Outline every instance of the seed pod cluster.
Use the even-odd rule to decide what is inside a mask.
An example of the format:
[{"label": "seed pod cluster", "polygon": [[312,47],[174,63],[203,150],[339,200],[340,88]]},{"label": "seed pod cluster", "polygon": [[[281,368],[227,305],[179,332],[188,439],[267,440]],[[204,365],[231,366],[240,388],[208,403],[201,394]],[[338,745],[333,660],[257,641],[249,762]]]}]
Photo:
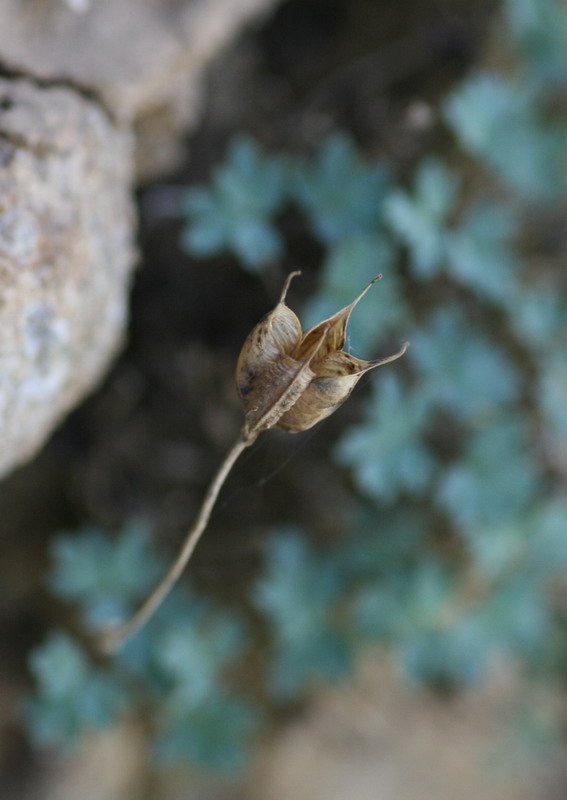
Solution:
[{"label": "seed pod cluster", "polygon": [[344,351],[347,323],[353,309],[368,290],[381,276],[375,277],[353,302],[329,318],[319,323],[303,333],[298,317],[284,302],[291,280],[300,273],[296,271],[287,276],[278,304],[254,328],[245,341],[238,360],[236,374],[237,388],[245,410],[245,434],[251,437],[266,429],[277,427],[293,433],[305,431],[335,411],[348,397],[356,384],[367,371],[401,357],[409,345],[406,341],[397,353],[384,359],[369,361],[359,359]]}]

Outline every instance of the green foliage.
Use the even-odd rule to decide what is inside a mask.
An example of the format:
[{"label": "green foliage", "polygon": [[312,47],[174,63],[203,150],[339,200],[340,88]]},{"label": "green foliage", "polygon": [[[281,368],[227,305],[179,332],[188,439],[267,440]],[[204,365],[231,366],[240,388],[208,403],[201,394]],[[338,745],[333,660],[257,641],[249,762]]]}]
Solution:
[{"label": "green foliage", "polygon": [[[490,424],[472,435],[459,462],[447,468],[440,483],[438,501],[450,517],[457,529],[475,530],[484,525],[490,525],[508,518],[514,519],[529,508],[540,489],[537,473],[529,453],[526,434],[517,421],[505,420]],[[501,453],[506,453],[507,460],[506,469],[502,468]]]},{"label": "green foliage", "polygon": [[372,234],[383,219],[383,205],[389,186],[389,170],[382,164],[370,166],[362,160],[352,139],[344,134],[332,136],[321,145],[312,162],[302,162],[297,165],[295,177],[295,197],[310,223],[313,233],[323,244],[330,245],[345,238],[361,234]]},{"label": "green foliage", "polygon": [[232,695],[223,688],[223,674],[241,653],[245,639],[243,626],[238,619],[226,613],[215,612],[205,606],[191,619],[191,613],[176,614],[166,627],[163,623],[154,650],[154,663],[161,679],[167,687],[166,693],[158,699],[156,710],[156,735],[153,751],[159,762],[193,762],[214,771],[230,773],[241,768],[246,762],[247,743],[258,725],[260,715],[252,703],[243,698]]},{"label": "green foliage", "polygon": [[555,447],[564,452],[567,447],[567,405],[565,401],[567,389],[567,360],[560,344],[556,351],[544,361],[540,375],[539,390],[541,394],[541,407],[545,422],[550,446]]},{"label": "green foliage", "polygon": [[[36,693],[24,711],[30,733],[36,741],[68,745],[87,729],[110,724],[123,714],[151,712],[155,756],[166,761],[185,760],[217,771],[231,771],[244,763],[246,748],[259,718],[253,703],[226,690],[223,675],[241,653],[246,640],[244,626],[237,616],[212,607],[207,601],[179,588],[174,592],[143,631],[126,644],[117,657],[103,669],[95,666],[87,651],[68,635],[54,634],[32,653],[30,665],[36,680]],[[55,540],[49,585],[60,598],[74,600],[88,629],[115,619],[119,609],[123,618],[156,578],[161,556],[149,542],[146,529],[132,524],[114,539],[92,528],[73,537],[66,535]]]},{"label": "green foliage", "polygon": [[535,89],[523,82],[515,82],[490,73],[480,73],[468,79],[450,95],[445,104],[445,115],[464,148],[496,172],[504,183],[526,200],[546,200],[556,198],[564,186],[566,132],[564,126],[545,119],[544,110]]},{"label": "green foliage", "polygon": [[435,466],[435,456],[423,443],[422,438],[428,417],[429,405],[428,398],[421,394],[404,395],[402,388],[394,376],[389,373],[375,388],[364,422],[351,428],[337,445],[336,456],[339,463],[350,466],[360,490],[387,503],[395,501],[404,490],[414,494],[421,494],[428,488]]},{"label": "green foliage", "polygon": [[564,85],[567,80],[567,51],[565,44],[567,37],[567,10],[561,0],[505,0],[504,5],[505,22],[515,44],[519,46],[522,58],[520,62],[528,79],[540,82],[544,85],[555,84]]},{"label": "green foliage", "polygon": [[[520,341],[525,341],[532,353],[543,356],[543,374],[546,370],[545,364],[556,361],[551,370],[560,365],[562,344],[567,344],[567,299],[559,287],[536,284],[518,290],[508,299],[509,317],[511,329]],[[556,347],[552,347],[551,358],[546,360],[550,343],[555,343]]]},{"label": "green foliage", "polygon": [[340,631],[330,611],[340,596],[345,583],[341,565],[331,558],[321,557],[310,548],[303,534],[293,528],[281,532],[268,543],[264,573],[254,590],[254,602],[269,621],[275,655],[271,677],[271,686],[277,697],[294,696],[316,677],[331,679],[342,677],[349,672],[351,654],[344,633]]},{"label": "green foliage", "polygon": [[[57,633],[33,653],[30,665],[38,686],[25,714],[33,737],[42,741],[70,741],[85,727],[109,724],[122,713],[149,713],[156,755],[166,760],[185,760],[222,771],[243,765],[247,744],[261,720],[254,700],[239,688],[236,665],[252,647],[266,654],[264,685],[259,675],[257,693],[280,704],[301,697],[314,683],[346,677],[365,641],[387,647],[413,681],[447,688],[478,683],[496,663],[513,660],[527,674],[547,681],[566,676],[567,622],[561,599],[567,573],[565,467],[567,460],[567,288],[564,277],[565,155],[566,8],[554,0],[502,0],[501,43],[517,61],[508,73],[477,71],[466,77],[440,104],[454,148],[450,163],[428,155],[418,161],[408,187],[395,182],[389,165],[367,160],[350,137],[337,133],[305,157],[265,155],[250,139],[237,139],[208,185],[187,190],[183,246],[195,257],[231,253],[244,269],[260,270],[284,252],[286,241],[279,214],[292,204],[323,251],[318,288],[302,315],[309,325],[345,306],[380,271],[385,277],[358,308],[348,329],[356,353],[369,359],[393,340],[410,339],[409,356],[376,376],[366,397],[351,406],[356,421],[345,427],[331,453],[337,472],[352,491],[350,532],[315,548],[304,529],[280,527],[267,541],[264,558],[251,590],[254,626],[186,590],[177,590],[147,627],[107,667],[96,666],[76,640]],[[55,540],[50,588],[60,598],[74,603],[88,628],[125,615],[153,583],[162,560],[139,525],[113,539],[92,529]]]},{"label": "green foliage", "polygon": [[436,159],[427,159],[417,168],[412,195],[401,190],[394,190],[385,203],[389,224],[410,250],[411,264],[416,277],[429,278],[437,272],[445,256],[446,240],[444,227],[454,207],[458,189],[458,185],[454,176],[445,165]]},{"label": "green foliage", "polygon": [[89,528],[74,534],[60,535],[53,544],[54,567],[49,577],[48,585],[55,594],[66,600],[75,602],[86,621],[94,627],[110,623],[114,619],[122,619],[131,609],[133,603],[143,597],[156,578],[160,570],[160,564],[156,560],[149,543],[149,531],[141,524],[130,524],[117,541],[113,542],[97,529]]},{"label": "green foliage", "polygon": [[106,727],[115,722],[126,706],[126,696],[120,684],[113,676],[102,670],[94,668],[80,645],[64,633],[52,633],[42,646],[34,651],[30,660],[30,668],[36,681],[36,696],[26,705],[25,712],[28,729],[38,744],[57,744],[70,747],[77,743],[79,734],[87,727]]},{"label": "green foliage", "polygon": [[542,505],[533,507],[521,515],[504,518],[497,522],[477,526],[473,531],[469,528],[465,535],[468,548],[476,568],[488,579],[504,578],[515,572],[526,580],[529,574],[532,581],[539,582],[553,576],[561,577],[567,567],[567,541],[564,534],[567,506],[566,498],[552,498]]},{"label": "green foliage", "polygon": [[231,249],[247,269],[257,270],[274,260],[282,254],[282,239],[271,222],[271,216],[279,211],[286,196],[287,174],[283,160],[265,157],[253,140],[241,137],[234,140],[229,147],[227,163],[217,168],[214,174],[211,187],[200,186],[189,189],[186,194],[185,209],[189,222],[183,234],[183,242],[188,251],[197,257],[210,257]]},{"label": "green foliage", "polygon": [[359,553],[358,570],[352,571],[352,598],[347,626],[360,637],[378,641],[393,648],[405,673],[416,682],[450,685],[475,683],[485,676],[490,660],[490,645],[479,619],[468,608],[462,616],[457,613],[459,582],[453,570],[435,554],[428,552],[427,543],[432,532],[421,512],[417,509],[391,512],[386,516],[380,515],[378,528],[372,528],[372,518],[367,514],[361,519],[359,531],[348,550]]},{"label": "green foliage", "polygon": [[475,330],[455,308],[443,308],[436,312],[426,325],[422,325],[412,333],[410,355],[423,382],[421,386],[423,394],[458,418],[474,421],[511,404],[518,399],[520,387],[520,377],[516,369],[497,344]]},{"label": "green foliage", "polygon": [[520,270],[520,260],[513,248],[513,241],[516,231],[516,222],[512,209],[492,201],[483,199],[469,207],[463,217],[459,226],[447,235],[447,272],[454,279],[494,303],[505,304],[514,293],[517,287],[517,275]]},{"label": "green foliage", "polygon": [[246,763],[246,750],[241,743],[247,741],[258,725],[258,716],[248,703],[237,699],[217,696],[190,709],[190,725],[187,720],[187,712],[186,708],[169,705],[165,708],[163,731],[158,733],[154,751],[159,761],[169,763],[191,763],[200,765],[218,773],[233,773],[242,769]]},{"label": "green foliage", "polygon": [[241,651],[243,639],[242,626],[234,618],[224,615],[213,619],[205,617],[201,623],[176,621],[178,626],[169,625],[160,638],[158,653],[159,663],[163,673],[171,684],[170,700],[173,708],[188,710],[203,704],[215,689],[223,670]]}]

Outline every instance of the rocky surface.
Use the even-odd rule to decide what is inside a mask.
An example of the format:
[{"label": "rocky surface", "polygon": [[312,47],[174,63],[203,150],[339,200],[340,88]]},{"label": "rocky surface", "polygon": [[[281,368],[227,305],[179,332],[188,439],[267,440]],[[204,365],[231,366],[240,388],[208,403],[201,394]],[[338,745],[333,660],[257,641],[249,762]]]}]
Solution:
[{"label": "rocky surface", "polygon": [[41,87],[26,79],[0,80],[0,314],[0,438],[0,475],[31,456],[62,416],[78,401],[100,376],[122,340],[126,316],[129,278],[134,259],[132,236],[134,220],[130,195],[132,142],[128,131],[112,122],[98,104],[65,87]]},{"label": "rocky surface", "polygon": [[61,78],[96,92],[101,99],[119,118],[132,122],[136,130],[136,162],[140,177],[154,176],[173,164],[180,151],[179,136],[199,120],[203,72],[210,61],[244,24],[275,5],[278,0],[28,0],[0,0],[0,61],[14,68],[48,80]]},{"label": "rocky surface", "polygon": [[0,324],[2,332],[0,343],[0,477],[32,456],[62,417],[99,379],[122,341],[127,313],[129,277],[134,263],[133,245],[135,221],[130,197],[134,181],[171,166],[180,148],[180,136],[200,115],[199,95],[205,66],[245,21],[274,4],[275,0],[32,0],[0,0]]}]

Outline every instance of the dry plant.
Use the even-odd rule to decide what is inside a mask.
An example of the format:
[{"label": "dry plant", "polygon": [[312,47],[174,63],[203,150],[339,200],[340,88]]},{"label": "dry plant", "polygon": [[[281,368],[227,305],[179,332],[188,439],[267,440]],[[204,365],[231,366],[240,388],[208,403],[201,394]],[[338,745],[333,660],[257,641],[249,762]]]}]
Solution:
[{"label": "dry plant", "polygon": [[107,653],[115,652],[129,638],[139,631],[158,608],[181,575],[206,527],[222,486],[240,454],[253,443],[261,432],[276,427],[295,433],[305,431],[334,412],[348,397],[361,377],[368,371],[397,359],[405,353],[410,343],[404,342],[399,351],[389,357],[372,361],[361,360],[344,351],[347,324],[352,311],[371,286],[383,276],[377,275],[352,302],[332,316],[303,333],[298,317],[284,302],[292,279],[301,273],[296,271],[288,274],[277,305],[253,329],[245,341],[237,363],[236,384],[245,412],[245,421],[237,439],[230,449],[210,483],[193,525],[187,534],[177,557],[167,573],[130,619],[103,632],[100,638],[101,648]]}]

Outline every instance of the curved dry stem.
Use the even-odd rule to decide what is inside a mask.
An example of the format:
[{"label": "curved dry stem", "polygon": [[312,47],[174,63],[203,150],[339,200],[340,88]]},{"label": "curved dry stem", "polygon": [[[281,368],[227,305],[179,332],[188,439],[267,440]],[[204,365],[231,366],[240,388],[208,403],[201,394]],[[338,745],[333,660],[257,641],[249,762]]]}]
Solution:
[{"label": "curved dry stem", "polygon": [[246,433],[242,431],[215,474],[204,497],[202,504],[193,525],[187,534],[177,557],[167,573],[130,619],[103,632],[99,638],[99,647],[105,654],[110,654],[118,650],[126,640],[130,638],[142,628],[162,603],[181,575],[206,527],[220,491],[234,464],[242,452],[256,440],[257,432]]}]

